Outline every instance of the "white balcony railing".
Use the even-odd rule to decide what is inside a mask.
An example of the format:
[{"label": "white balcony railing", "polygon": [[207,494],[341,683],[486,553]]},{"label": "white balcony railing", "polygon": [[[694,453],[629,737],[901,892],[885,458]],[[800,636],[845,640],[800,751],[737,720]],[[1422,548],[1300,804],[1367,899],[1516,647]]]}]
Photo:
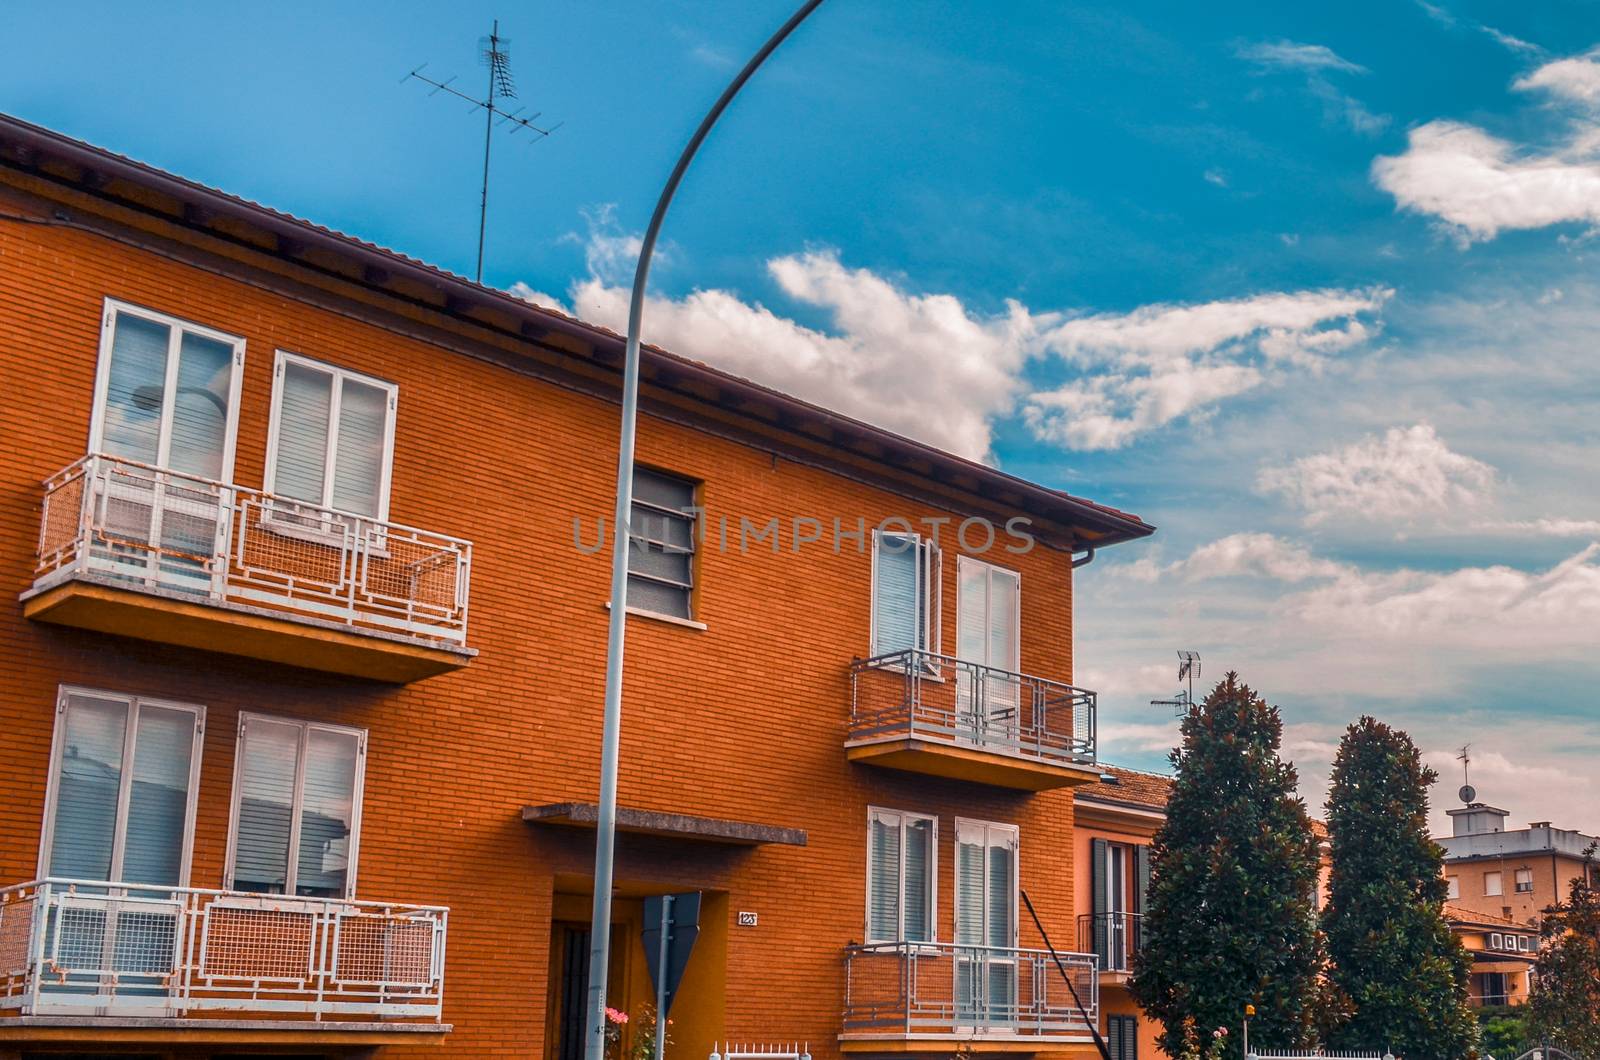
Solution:
[{"label": "white balcony railing", "polygon": [[1097,1018],[1098,994],[1097,960],[1093,954],[1059,953],[1071,982],[1070,990],[1048,951],[918,942],[855,945],[846,950],[846,991],[843,1027],[845,1038],[879,1039],[984,1035],[1033,1039],[1086,1037]]},{"label": "white balcony railing", "polygon": [[0,889],[0,1011],[19,1010],[22,1015],[86,1015],[170,1018],[217,1010],[346,1017],[441,1019],[447,908],[279,896],[182,888],[137,888],[104,882],[46,879]]},{"label": "white balcony railing", "polygon": [[102,455],[89,455],[46,480],[35,584],[36,591],[81,576],[217,603],[241,605],[360,628],[464,645],[472,544],[461,539],[273,496],[262,492]]}]

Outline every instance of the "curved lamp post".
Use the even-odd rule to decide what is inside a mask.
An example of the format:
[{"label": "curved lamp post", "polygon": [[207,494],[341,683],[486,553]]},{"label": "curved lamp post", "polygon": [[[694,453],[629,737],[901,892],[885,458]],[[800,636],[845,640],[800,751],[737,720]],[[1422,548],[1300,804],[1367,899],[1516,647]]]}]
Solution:
[{"label": "curved lamp post", "polygon": [[648,273],[656,241],[667,210],[687,168],[708,133],[741,88],[776,49],[823,0],[807,0],[737,74],[701,122],[681,154],[662,191],[643,238],[631,294],[625,356],[613,549],[602,751],[601,784],[598,813],[585,1038],[585,1060],[604,1060],[605,994],[608,971],[625,630],[628,550],[638,391],[640,332]]}]

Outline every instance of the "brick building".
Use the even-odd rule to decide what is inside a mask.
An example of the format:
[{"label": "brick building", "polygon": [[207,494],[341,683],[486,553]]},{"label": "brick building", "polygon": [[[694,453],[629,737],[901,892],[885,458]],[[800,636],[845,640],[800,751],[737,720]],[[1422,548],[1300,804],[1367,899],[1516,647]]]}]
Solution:
[{"label": "brick building", "polygon": [[[438,1053],[572,1060],[581,1053],[609,558],[596,539],[612,500],[621,343],[617,336],[364,243],[9,118],[0,118],[0,354],[10,398],[0,459],[0,573],[9,596],[0,657],[0,1055],[228,1056]],[[611,1003],[638,1016],[651,993],[639,935],[645,898],[699,891],[701,931],[675,1006],[671,1057],[704,1058],[719,1040],[808,1042],[812,1055],[978,1052],[1091,1056],[1085,1020],[1101,1018],[1094,956],[1067,955],[1084,1007],[1071,1003],[1018,899],[1026,888],[1053,939],[1070,946],[1081,904],[1074,790],[1096,783],[1094,694],[1072,687],[1073,565],[1153,529],[1132,515],[1016,479],[656,349],[644,355],[625,719]]]}]

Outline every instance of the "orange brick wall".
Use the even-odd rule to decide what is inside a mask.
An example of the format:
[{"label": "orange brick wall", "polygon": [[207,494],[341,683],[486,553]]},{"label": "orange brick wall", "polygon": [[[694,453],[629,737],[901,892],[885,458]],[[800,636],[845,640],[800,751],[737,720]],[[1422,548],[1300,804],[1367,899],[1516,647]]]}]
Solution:
[{"label": "orange brick wall", "polygon": [[[1114,808],[1082,803],[1079,807],[1074,842],[1074,888],[1076,913],[1081,916],[1093,913],[1092,865],[1091,844],[1095,838],[1131,846],[1148,845],[1161,824],[1160,820],[1137,814],[1122,814]],[[1155,1044],[1160,1025],[1147,1017],[1132,999],[1125,982],[1103,979],[1100,996],[1102,1012],[1100,1028],[1104,1034],[1108,1027],[1107,1015],[1133,1016],[1138,1019],[1138,1057],[1155,1058],[1166,1056]],[[1134,867],[1129,862],[1130,879]],[[1130,901],[1127,907],[1130,911],[1134,908]]]},{"label": "orange brick wall", "polygon": [[[0,450],[0,590],[7,600],[0,636],[0,883],[34,877],[57,686],[63,682],[205,704],[207,711],[192,885],[221,885],[238,711],[251,710],[366,727],[370,731],[357,896],[450,905],[445,1051],[461,1056],[542,1056],[552,897],[592,874],[592,834],[531,829],[518,818],[521,806],[596,797],[609,557],[574,551],[572,517],[610,513],[617,406],[296,298],[80,230],[0,220],[0,370],[6,395],[5,444]],[[86,452],[103,299],[114,296],[245,337],[247,344],[234,480],[262,485],[274,348],[281,347],[399,383],[391,519],[473,540],[470,644],[482,653],[466,670],[398,688],[26,622],[15,599],[30,585],[43,479]],[[621,804],[805,828],[809,846],[738,851],[624,836],[617,878],[642,887],[723,889],[729,910],[758,911],[759,928],[728,928],[725,1034],[733,1038],[806,1040],[819,1058],[836,1055],[845,945],[862,937],[866,814],[869,803],[940,814],[940,936],[950,932],[955,815],[1019,823],[1023,879],[1056,939],[1074,938],[1072,796],[1063,792],[1034,795],[849,766],[843,755],[850,657],[868,653],[869,556],[811,546],[801,554],[702,554],[698,614],[706,631],[630,618]],[[729,439],[646,416],[640,423],[638,460],[702,480],[710,515],[864,517],[952,515]],[[1041,547],[1011,563],[1022,573],[1024,671],[1071,680],[1072,599],[1068,555]],[[946,552],[944,650],[955,647],[955,552]],[[1039,943],[1024,916],[1023,945]]]},{"label": "orange brick wall", "polygon": [[[1444,871],[1447,878],[1454,877],[1457,881],[1460,897],[1450,899],[1451,904],[1460,908],[1494,917],[1504,917],[1522,925],[1538,925],[1544,910],[1568,897],[1571,881],[1583,875],[1584,867],[1581,859],[1546,853],[1538,855],[1518,855],[1492,859],[1446,862]],[[1517,892],[1514,887],[1517,869],[1531,869],[1533,888],[1532,892]],[[1485,875],[1500,872],[1503,894],[1494,896],[1485,895]]]}]

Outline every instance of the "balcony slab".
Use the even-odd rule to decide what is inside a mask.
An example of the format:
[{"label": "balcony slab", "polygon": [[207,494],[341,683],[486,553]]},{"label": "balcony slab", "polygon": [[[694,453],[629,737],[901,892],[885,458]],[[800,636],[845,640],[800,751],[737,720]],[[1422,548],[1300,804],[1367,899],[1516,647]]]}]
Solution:
[{"label": "balcony slab", "polygon": [[847,760],[862,764],[1033,792],[1080,786],[1097,782],[1099,775],[1098,767],[1065,761],[1035,758],[914,735],[882,737],[848,742],[845,746]]},{"label": "balcony slab", "polygon": [[378,630],[360,630],[311,616],[284,617],[283,613],[226,601],[198,601],[191,595],[157,587],[132,588],[116,579],[81,571],[64,581],[22,594],[24,616],[32,620],[401,685],[463,668],[478,654],[475,649],[419,640]]},{"label": "balcony slab", "polygon": [[176,1045],[185,1047],[206,1045],[245,1046],[257,1049],[320,1047],[331,1050],[368,1050],[378,1045],[415,1046],[437,1045],[453,1030],[451,1024],[360,1021],[257,1020],[67,1016],[22,1016],[0,1018],[0,1043],[41,1047],[59,1046],[79,1052],[86,1046],[114,1047]]},{"label": "balcony slab", "polygon": [[[802,829],[756,823],[619,807],[616,812],[616,827],[618,832],[672,837],[710,843],[740,846],[778,845],[805,846],[808,834]],[[597,827],[599,813],[597,803],[559,803],[522,808],[522,819],[529,824],[550,825],[593,829]]]}]

